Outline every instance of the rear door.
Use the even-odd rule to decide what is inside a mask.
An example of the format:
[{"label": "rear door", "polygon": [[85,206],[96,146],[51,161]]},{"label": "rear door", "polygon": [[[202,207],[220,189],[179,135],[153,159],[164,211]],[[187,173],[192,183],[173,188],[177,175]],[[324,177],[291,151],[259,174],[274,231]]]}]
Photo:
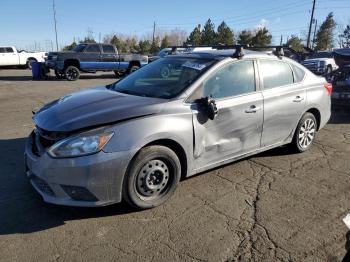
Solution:
[{"label": "rear door", "polygon": [[7,47],[5,48],[7,60],[7,65],[18,65],[19,63],[19,58],[18,54],[14,51],[12,47]]},{"label": "rear door", "polygon": [[80,60],[80,65],[82,69],[89,70],[96,70],[101,69],[101,54],[100,45],[98,44],[89,44],[81,55]]},{"label": "rear door", "polygon": [[101,65],[104,69],[111,70],[117,70],[119,67],[119,61],[118,56],[114,47],[115,46],[109,45],[107,45],[103,44],[102,47],[101,61]]},{"label": "rear door", "polygon": [[264,108],[264,120],[262,137],[261,142],[261,146],[263,147],[283,142],[291,136],[293,136],[293,132],[301,117],[306,105],[306,89],[299,80],[298,82],[290,64],[282,60],[270,59],[259,59],[259,72],[263,86]]},{"label": "rear door", "polygon": [[210,120],[197,103],[192,104],[193,115],[194,137],[195,142],[194,151],[195,164],[197,169],[237,156],[259,149],[263,122],[263,99],[262,94],[257,87],[257,81],[255,76],[256,68],[254,60],[242,60],[227,64],[220,68],[206,79],[198,90],[194,92],[194,97],[190,98],[193,102],[196,98],[212,96],[215,99],[218,111],[218,114],[214,120]]}]

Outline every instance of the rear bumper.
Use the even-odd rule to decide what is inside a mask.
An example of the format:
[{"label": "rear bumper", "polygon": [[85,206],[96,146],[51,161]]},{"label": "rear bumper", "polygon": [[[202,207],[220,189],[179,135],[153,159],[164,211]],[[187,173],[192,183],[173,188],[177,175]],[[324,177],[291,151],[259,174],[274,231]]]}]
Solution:
[{"label": "rear bumper", "polygon": [[102,206],[116,203],[121,201],[122,186],[123,178],[132,155],[129,151],[109,153],[102,152],[92,155],[73,158],[57,159],[52,158],[46,153],[40,156],[35,155],[32,151],[32,138],[29,137],[26,144],[25,153],[25,159],[26,173],[36,191],[42,196],[44,201],[50,203],[59,205],[89,207]]}]

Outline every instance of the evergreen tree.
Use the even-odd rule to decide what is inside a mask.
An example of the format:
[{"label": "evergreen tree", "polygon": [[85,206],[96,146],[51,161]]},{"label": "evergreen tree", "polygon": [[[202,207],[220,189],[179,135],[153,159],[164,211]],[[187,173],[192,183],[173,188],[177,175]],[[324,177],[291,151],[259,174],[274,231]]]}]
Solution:
[{"label": "evergreen tree", "polygon": [[316,40],[316,45],[315,50],[319,51],[320,50],[330,50],[333,46],[334,28],[335,30],[336,24],[336,23],[333,17],[333,12],[329,13],[325,21],[321,24],[320,28],[317,33]]},{"label": "evergreen tree", "polygon": [[350,25],[347,25],[342,34],[340,35],[342,47],[350,47]]},{"label": "evergreen tree", "polygon": [[168,47],[169,47],[169,37],[166,35],[165,35],[161,42],[161,49]]},{"label": "evergreen tree", "polygon": [[304,50],[303,46],[302,41],[299,37],[292,35],[290,39],[287,41],[286,45],[289,46],[296,51],[301,52]]},{"label": "evergreen tree", "polygon": [[208,19],[204,26],[203,30],[201,33],[201,44],[204,45],[213,45],[215,42],[216,34],[215,30],[215,26],[211,21],[211,19]]},{"label": "evergreen tree", "polygon": [[120,53],[125,53],[127,52],[125,42],[121,39],[119,38],[115,35],[114,34],[110,41],[110,45],[111,44],[115,45]]},{"label": "evergreen tree", "polygon": [[231,45],[235,43],[234,35],[233,31],[229,28],[225,22],[223,21],[218,27],[217,31],[216,42],[218,44],[224,44]]},{"label": "evergreen tree", "polygon": [[242,31],[241,31],[238,37],[238,43],[242,45],[251,45],[253,44],[253,40],[252,42],[254,36],[252,32],[253,31],[248,30],[244,30]]},{"label": "evergreen tree", "polygon": [[149,54],[151,49],[152,44],[151,43],[149,40],[140,40],[138,44],[139,45],[139,49],[141,54]]},{"label": "evergreen tree", "polygon": [[255,33],[255,34],[252,39],[252,42],[253,46],[266,46],[271,44],[272,40],[272,35],[271,35],[266,27],[262,27],[264,28],[259,28]]},{"label": "evergreen tree", "polygon": [[200,45],[201,43],[201,26],[199,23],[193,30],[188,37],[186,41],[186,44],[191,45]]},{"label": "evergreen tree", "polygon": [[150,51],[153,54],[155,54],[159,52],[160,48],[159,49],[160,44],[158,43],[160,43],[160,39],[159,36],[157,36],[152,43]]},{"label": "evergreen tree", "polygon": [[73,49],[77,46],[77,44],[74,40],[70,45],[67,45],[62,48],[63,51],[69,51]]}]

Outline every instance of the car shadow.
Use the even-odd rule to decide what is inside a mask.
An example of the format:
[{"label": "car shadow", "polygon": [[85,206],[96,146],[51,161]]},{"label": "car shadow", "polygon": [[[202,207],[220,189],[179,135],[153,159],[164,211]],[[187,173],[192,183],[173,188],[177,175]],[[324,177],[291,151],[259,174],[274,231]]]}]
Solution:
[{"label": "car shadow", "polygon": [[35,192],[25,174],[23,157],[25,138],[18,138],[14,139],[0,139],[0,208],[1,212],[0,221],[0,235],[4,235],[20,233],[30,233],[44,230],[59,226],[64,225],[66,221],[121,215],[131,213],[136,211],[123,203],[113,205],[105,207],[93,208],[82,208],[58,206],[44,203],[40,195]]}]

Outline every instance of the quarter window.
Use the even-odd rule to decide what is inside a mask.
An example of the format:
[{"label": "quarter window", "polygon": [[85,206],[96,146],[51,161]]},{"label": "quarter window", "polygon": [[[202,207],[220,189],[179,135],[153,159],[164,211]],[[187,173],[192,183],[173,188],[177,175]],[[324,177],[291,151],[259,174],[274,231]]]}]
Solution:
[{"label": "quarter window", "polygon": [[98,45],[88,45],[85,51],[85,52],[94,53],[99,53],[100,51],[100,49]]},{"label": "quarter window", "polygon": [[281,86],[289,85],[294,83],[293,74],[293,73],[290,67],[287,63],[281,61],[275,60],[260,60],[259,65],[260,63],[260,65],[259,69],[262,76],[264,85],[264,89],[269,89]]},{"label": "quarter window", "polygon": [[203,87],[203,97],[211,96],[217,99],[235,96],[253,92],[255,91],[255,79],[254,64],[252,60],[248,60],[231,63],[221,68],[213,74],[204,82]]},{"label": "quarter window", "polygon": [[13,49],[14,48],[8,47],[6,49],[7,54],[8,53],[13,53],[14,52]]},{"label": "quarter window", "polygon": [[298,67],[298,66],[291,64],[292,68],[293,68],[294,76],[294,82],[301,82],[303,80],[305,75],[305,71]]}]

